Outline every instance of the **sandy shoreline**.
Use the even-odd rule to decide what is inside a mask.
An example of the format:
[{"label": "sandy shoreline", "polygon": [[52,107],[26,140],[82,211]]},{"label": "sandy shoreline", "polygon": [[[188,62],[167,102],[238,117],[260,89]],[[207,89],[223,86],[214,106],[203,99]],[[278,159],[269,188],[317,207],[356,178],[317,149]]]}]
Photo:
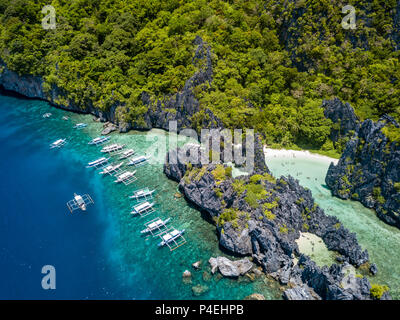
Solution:
[{"label": "sandy shoreline", "polygon": [[300,158],[312,160],[318,160],[326,162],[330,164],[332,162],[336,165],[338,161],[338,159],[332,158],[322,155],[311,153],[308,151],[289,150],[283,149],[272,149],[265,146],[264,147],[264,151],[265,157],[266,159],[271,158],[288,158],[286,159]]}]

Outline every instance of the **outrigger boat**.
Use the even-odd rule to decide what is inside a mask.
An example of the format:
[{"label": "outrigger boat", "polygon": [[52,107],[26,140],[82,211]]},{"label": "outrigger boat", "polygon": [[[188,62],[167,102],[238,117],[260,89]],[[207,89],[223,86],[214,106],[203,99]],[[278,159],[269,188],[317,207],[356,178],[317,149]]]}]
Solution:
[{"label": "outrigger boat", "polygon": [[155,190],[151,190],[150,192],[149,188],[143,188],[145,189],[136,190],[129,198],[133,199],[138,200],[142,198],[144,198],[147,200],[148,198],[152,198],[152,194],[156,191]]},{"label": "outrigger boat", "polygon": [[100,158],[88,163],[87,168],[94,167],[98,167],[103,165],[107,163],[108,163],[108,162],[110,158],[100,157],[102,158]]},{"label": "outrigger boat", "polygon": [[109,140],[110,140],[110,137],[100,136],[102,137],[98,137],[93,139],[89,142],[87,143],[90,145],[98,145],[104,143]]},{"label": "outrigger boat", "polygon": [[86,211],[87,207],[87,205],[92,204],[94,204],[94,202],[90,195],[86,194],[82,196],[75,193],[74,194],[74,199],[71,200],[67,202],[67,206],[69,209],[71,213],[76,210],[79,209],[83,210],[81,211]]},{"label": "outrigger boat", "polygon": [[103,153],[111,153],[122,149],[127,145],[123,144],[124,145],[117,144],[113,144],[106,146],[100,151]]},{"label": "outrigger boat", "polygon": [[52,113],[46,113],[41,116],[44,118],[48,118],[52,116]]},{"label": "outrigger boat", "polygon": [[69,119],[69,117],[65,116],[63,116],[62,119],[66,121],[70,120]]},{"label": "outrigger boat", "polygon": [[60,148],[66,144],[67,143],[66,139],[59,139],[50,144],[50,149],[56,148]]},{"label": "outrigger boat", "polygon": [[160,247],[167,245],[170,249],[171,251],[174,250],[185,243],[186,243],[186,239],[182,236],[185,231],[185,229],[179,230],[172,228],[159,235],[162,241],[157,245]]},{"label": "outrigger boat", "polygon": [[140,157],[136,157],[132,159],[128,162],[128,165],[139,166],[137,165],[143,164],[148,161],[149,157],[143,156],[138,156]]},{"label": "outrigger boat", "polygon": [[136,152],[132,149],[129,149],[121,153],[121,157],[118,159],[122,160],[128,158],[134,154]]},{"label": "outrigger boat", "polygon": [[153,209],[154,204],[147,201],[145,202],[143,202],[134,206],[133,207],[133,211],[132,209],[131,214],[138,214],[143,217],[155,211],[154,207]]},{"label": "outrigger boat", "polygon": [[127,171],[117,176],[117,178],[114,182],[118,183],[127,181],[128,179],[132,179],[134,176],[136,172],[137,171],[129,172],[131,171]]},{"label": "outrigger boat", "polygon": [[77,124],[72,128],[77,129],[81,129],[87,127],[87,124],[85,123],[79,123]]},{"label": "outrigger boat", "polygon": [[147,229],[142,230],[141,233],[142,234],[150,233],[154,236],[159,235],[154,233],[155,232],[157,233],[162,232],[162,228],[166,228],[166,224],[172,219],[170,218],[166,218],[168,219],[163,220],[159,218],[155,218],[157,219],[152,220],[145,224],[146,228]]},{"label": "outrigger boat", "polygon": [[121,162],[121,163],[114,165],[110,165],[102,169],[104,170],[98,173],[102,174],[108,174],[112,175],[114,172],[118,171],[118,169],[122,166],[124,162]]}]

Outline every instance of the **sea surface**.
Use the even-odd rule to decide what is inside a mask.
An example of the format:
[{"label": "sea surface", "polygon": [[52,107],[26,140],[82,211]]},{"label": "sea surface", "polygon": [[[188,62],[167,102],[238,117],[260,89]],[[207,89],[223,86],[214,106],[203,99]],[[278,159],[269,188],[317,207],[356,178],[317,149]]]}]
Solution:
[{"label": "sea surface", "polygon": [[[100,157],[101,146],[87,145],[91,139],[100,135],[102,124],[94,121],[90,115],[79,115],[54,108],[45,102],[0,95],[0,144],[1,148],[0,169],[0,299],[241,299],[255,292],[263,294],[267,299],[280,299],[282,293],[277,283],[263,276],[251,282],[246,276],[236,280],[222,278],[218,275],[211,275],[208,260],[211,256],[226,255],[219,247],[215,227],[179,195],[178,184],[166,178],[162,171],[161,161],[153,161],[136,169],[138,180],[128,186],[113,183],[113,177],[104,177],[93,169],[84,168],[87,163]],[[372,261],[378,265],[379,274],[370,281],[389,285],[394,298],[400,298],[400,231],[381,222],[372,211],[355,202],[345,201],[332,197],[324,185],[324,179],[329,163],[311,160],[268,158],[267,164],[276,176],[290,174],[311,190],[318,204],[329,214],[337,216],[347,228],[356,233],[361,245],[368,250]],[[137,155],[148,154],[162,161],[168,148],[168,134],[160,130],[145,132],[132,131],[125,134],[111,133],[111,141],[126,144],[135,150]],[[157,247],[158,239],[142,236],[140,232],[144,227],[144,223],[157,217],[171,217],[170,226],[185,230],[186,244],[174,251]],[[144,218],[129,215],[134,201],[128,198],[132,191],[143,187],[156,188],[156,212]],[[85,213],[76,211],[71,215],[65,203],[73,198],[73,193],[90,194],[95,203]],[[44,290],[41,285],[43,275],[41,271],[46,264],[56,268],[56,290]],[[68,142],[62,149],[50,150],[48,144],[60,138],[67,138]],[[203,285],[206,290],[201,296],[193,296],[192,286]],[[182,273],[187,269],[193,273],[189,284],[182,281]],[[196,272],[190,265],[201,259],[202,269]],[[89,127],[79,130],[71,128],[79,122],[87,123]],[[48,111],[53,114],[47,120],[41,116]],[[178,145],[185,143],[188,139],[178,138]],[[316,260],[326,261],[326,257],[315,256]]]}]

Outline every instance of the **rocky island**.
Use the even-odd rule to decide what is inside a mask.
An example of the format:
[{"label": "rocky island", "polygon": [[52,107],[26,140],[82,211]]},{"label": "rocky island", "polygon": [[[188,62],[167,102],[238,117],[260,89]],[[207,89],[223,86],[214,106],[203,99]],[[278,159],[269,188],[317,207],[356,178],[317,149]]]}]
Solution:
[{"label": "rocky island", "polygon": [[[343,227],[337,218],[325,215],[322,209],[314,202],[311,192],[299,185],[298,181],[291,177],[274,178],[264,164],[261,168],[258,164],[250,175],[243,175],[236,178],[232,178],[232,168],[221,163],[202,165],[193,165],[190,161],[191,157],[199,159],[203,156],[200,146],[187,145],[180,149],[172,150],[167,154],[164,170],[167,176],[179,182],[179,187],[188,201],[194,204],[214,221],[218,232],[220,245],[231,254],[250,257],[263,268],[264,272],[288,287],[283,296],[288,299],[371,299],[371,286],[367,278],[354,276],[345,272],[349,265],[357,267],[368,262],[368,252],[362,250],[357,241],[356,236]],[[307,256],[301,254],[295,240],[299,238],[301,232],[309,232],[321,237],[329,249],[337,252],[339,264],[334,264],[330,267],[319,267]],[[181,154],[190,157],[186,163],[180,162]],[[168,161],[172,159],[178,159],[178,163],[172,164]],[[211,265],[218,265],[217,260],[212,260]],[[387,292],[382,298],[389,298]]]},{"label": "rocky island", "polygon": [[343,199],[350,199],[359,201],[365,206],[376,210],[378,217],[387,223],[400,228],[400,145],[399,141],[400,133],[400,128],[398,123],[392,118],[388,116],[384,116],[379,121],[375,122],[369,119],[365,121],[356,127],[356,131],[347,144],[343,153],[337,165],[331,164],[327,173],[326,179],[326,183],[331,189],[333,194]]}]

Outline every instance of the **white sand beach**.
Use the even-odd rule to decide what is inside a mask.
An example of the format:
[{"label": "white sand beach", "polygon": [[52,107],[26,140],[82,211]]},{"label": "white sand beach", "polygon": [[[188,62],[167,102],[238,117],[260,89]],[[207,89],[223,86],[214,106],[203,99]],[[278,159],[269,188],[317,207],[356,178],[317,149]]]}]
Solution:
[{"label": "white sand beach", "polygon": [[332,158],[322,155],[311,153],[308,151],[289,150],[283,149],[272,149],[265,146],[264,147],[264,151],[265,157],[266,159],[271,158],[278,158],[287,159],[300,158],[314,160],[318,160],[329,163],[329,164],[332,162],[337,165],[338,159]]}]

